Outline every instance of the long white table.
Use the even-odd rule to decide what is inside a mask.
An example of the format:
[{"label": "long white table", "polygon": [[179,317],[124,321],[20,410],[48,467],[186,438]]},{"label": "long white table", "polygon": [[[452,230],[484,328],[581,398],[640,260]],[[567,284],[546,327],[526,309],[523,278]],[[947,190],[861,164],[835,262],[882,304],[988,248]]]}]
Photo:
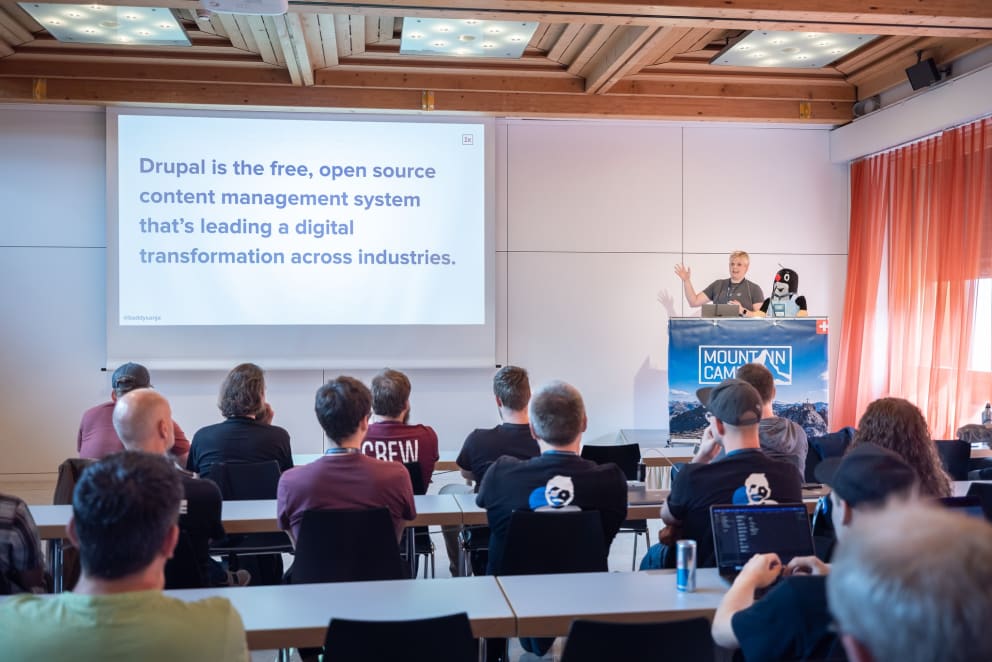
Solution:
[{"label": "long white table", "polygon": [[548,637],[565,635],[574,619],[587,619],[627,623],[678,620],[700,617],[711,618],[729,586],[718,574],[716,568],[697,569],[697,590],[691,593],[677,592],[675,571],[668,570],[622,573],[591,573],[498,577],[499,584],[517,619],[517,636],[532,637]]},{"label": "long white table", "polygon": [[188,601],[217,596],[228,598],[241,614],[250,650],[321,646],[330,619],[334,616],[362,620],[404,620],[467,612],[475,637],[558,636],[566,634],[573,619],[582,618],[620,622],[639,622],[687,619],[702,616],[710,619],[728,587],[712,568],[697,570],[697,592],[681,593],[676,590],[674,570],[629,573],[593,573],[507,577],[467,577],[438,579],[430,582],[393,581],[177,590],[167,594]]},{"label": "long white table", "polygon": [[406,620],[432,617],[462,612],[467,612],[475,637],[513,637],[516,631],[515,616],[494,577],[466,577],[462,578],[443,578],[428,582],[403,580],[226,588],[175,590],[166,593],[187,601],[217,596],[228,598],[243,618],[249,649],[273,649],[295,647],[315,647],[323,645],[326,630],[331,617],[365,620]]}]

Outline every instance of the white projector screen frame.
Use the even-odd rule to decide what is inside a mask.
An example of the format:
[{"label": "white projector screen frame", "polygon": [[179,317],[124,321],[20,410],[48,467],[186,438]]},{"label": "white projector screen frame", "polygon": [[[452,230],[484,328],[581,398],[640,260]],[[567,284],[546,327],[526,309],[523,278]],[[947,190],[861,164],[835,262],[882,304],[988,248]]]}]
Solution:
[{"label": "white projector screen frame", "polygon": [[[184,111],[127,108],[107,110],[107,366],[112,367],[129,360],[142,361],[151,367],[166,369],[225,369],[239,361],[253,361],[272,369],[315,368],[369,369],[386,365],[410,368],[488,367],[495,364],[495,133],[492,119],[471,117],[373,116],[296,113]],[[306,319],[301,323],[288,324],[250,323],[227,325],[212,319],[200,324],[194,306],[173,308],[180,317],[190,314],[178,324],[122,322],[120,296],[136,278],[125,276],[126,283],[121,283],[122,273],[139,273],[131,263],[121,270],[122,247],[127,247],[129,260],[133,263],[134,231],[122,238],[121,223],[138,223],[137,218],[122,218],[121,183],[123,178],[128,199],[143,189],[130,190],[136,184],[130,172],[121,177],[119,130],[123,117],[154,118],[181,123],[207,117],[205,128],[221,119],[223,127],[248,126],[252,130],[231,149],[239,149],[258,140],[260,122],[271,122],[274,139],[265,146],[275,156],[264,163],[267,176],[273,159],[286,164],[304,162],[308,143],[286,140],[287,126],[278,122],[295,122],[306,133],[344,131],[358,127],[374,129],[368,150],[384,159],[393,153],[406,154],[383,139],[404,128],[414,131],[427,124],[420,133],[462,131],[449,125],[466,125],[479,128],[484,141],[481,210],[483,227],[467,226],[465,232],[449,232],[446,240],[464,248],[479,266],[470,270],[466,259],[461,278],[435,280],[435,299],[399,299],[385,281],[379,281],[355,270],[346,274],[344,295],[353,296],[373,311],[379,302],[392,300],[383,311],[367,313],[382,323],[348,320],[343,324],[314,323],[324,313],[319,301],[328,297],[314,292],[313,310],[308,307],[309,295],[298,296],[297,313]],[[212,167],[209,149],[227,149],[203,146],[195,131],[163,136],[170,146],[161,148],[164,155],[174,153],[175,144],[183,145],[190,164],[206,163],[206,173],[168,174],[184,194],[207,190]],[[266,283],[250,279],[250,271],[243,289],[238,281],[227,284],[232,297],[240,299],[242,289],[248,294],[231,308],[253,316],[252,304],[266,307],[260,314],[282,305],[298,291],[290,288],[259,293]],[[423,267],[410,267],[397,287],[407,287],[409,280],[419,278],[418,272],[438,271],[437,252],[428,241],[410,245],[411,238],[396,239],[403,229],[396,226],[395,231],[379,233],[375,251],[393,241],[397,253],[409,244],[425,262]],[[306,277],[309,269],[298,267],[288,279],[296,286],[321,288],[317,275],[343,274],[332,265],[313,265],[313,279]],[[204,236],[197,206],[188,206],[197,236],[209,250],[210,241],[243,245],[251,236]],[[443,165],[443,157],[421,148],[412,155],[390,159],[382,165],[430,165],[435,158]],[[155,287],[160,287],[162,300],[179,300],[161,282],[148,282],[145,290],[128,300],[157,299]],[[184,236],[156,236],[153,240],[164,242],[164,249],[189,248]],[[443,181],[430,181],[424,184],[427,194],[452,191]],[[280,220],[278,212],[253,207],[245,218],[264,218],[259,214],[272,213],[274,222]],[[420,320],[431,305],[437,313],[428,323],[403,323],[403,318]],[[185,286],[195,293],[210,283],[201,279]],[[343,309],[365,315],[365,307],[351,304]],[[438,167],[433,178],[442,179],[443,167]],[[238,189],[251,193],[251,181]],[[386,313],[395,308],[399,323]],[[423,168],[417,173],[423,179],[431,176]],[[129,151],[130,170],[136,167]],[[166,190],[153,184],[147,190]],[[205,185],[196,188],[197,178]],[[322,176],[312,172],[309,179]],[[373,155],[368,163],[378,163]],[[124,213],[135,214],[131,207]],[[451,194],[457,200],[458,190]]]}]

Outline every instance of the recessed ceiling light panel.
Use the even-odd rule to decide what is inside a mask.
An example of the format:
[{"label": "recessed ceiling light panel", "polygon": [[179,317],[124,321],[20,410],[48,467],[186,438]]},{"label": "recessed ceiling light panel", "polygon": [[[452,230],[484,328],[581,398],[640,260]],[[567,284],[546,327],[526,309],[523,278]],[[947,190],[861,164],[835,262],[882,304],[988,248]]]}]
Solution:
[{"label": "recessed ceiling light panel", "polygon": [[189,39],[170,9],[147,7],[128,7],[93,4],[81,5],[30,3],[23,2],[18,4],[52,35],[56,40],[72,43],[88,43],[126,45],[192,46]]},{"label": "recessed ceiling light panel", "polygon": [[400,50],[400,54],[417,56],[428,55],[438,55],[460,57],[520,58],[538,26],[537,22],[490,21],[475,19],[452,19],[404,18]]},{"label": "recessed ceiling light panel", "polygon": [[715,65],[753,67],[823,68],[875,39],[878,35],[799,32],[752,31],[739,40],[730,44],[709,62]]}]

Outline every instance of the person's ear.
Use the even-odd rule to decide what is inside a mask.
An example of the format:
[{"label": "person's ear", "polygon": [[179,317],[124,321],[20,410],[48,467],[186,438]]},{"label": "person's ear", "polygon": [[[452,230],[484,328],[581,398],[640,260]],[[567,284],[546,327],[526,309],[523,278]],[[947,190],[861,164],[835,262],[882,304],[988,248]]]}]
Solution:
[{"label": "person's ear", "polygon": [[841,509],[841,523],[845,526],[849,526],[853,517],[853,510],[848,502],[838,497],[836,506]]},{"label": "person's ear", "polygon": [[726,432],[726,428],[723,422],[718,418],[714,418],[713,421],[717,432],[720,438],[722,439]]},{"label": "person's ear", "polygon": [[167,559],[171,559],[173,557],[175,548],[178,542],[179,534],[179,528],[178,524],[172,525],[167,534],[160,549],[160,553]]},{"label": "person's ear", "polygon": [[115,389],[112,389],[110,393],[110,398],[112,402],[116,403],[118,397],[117,393]]},{"label": "person's ear", "polygon": [[849,634],[841,633],[841,641],[848,658],[852,662],[874,662],[874,657],[864,644]]},{"label": "person's ear", "polygon": [[503,407],[503,403],[501,399],[497,396],[495,396],[495,400],[498,408],[502,408]]},{"label": "person's ear", "polygon": [[366,414],[361,420],[359,424],[358,429],[364,437],[368,430],[369,426],[369,421],[370,415]]},{"label": "person's ear", "polygon": [[71,515],[66,527],[67,536],[73,547],[79,549],[80,545],[74,517],[75,516]]},{"label": "person's ear", "polygon": [[587,417],[584,413],[582,422],[581,431],[582,432],[584,433],[587,429],[587,425],[588,421]]},{"label": "person's ear", "polygon": [[539,438],[534,427],[532,423],[530,423],[529,426],[530,432],[533,439],[538,440],[539,440]]}]

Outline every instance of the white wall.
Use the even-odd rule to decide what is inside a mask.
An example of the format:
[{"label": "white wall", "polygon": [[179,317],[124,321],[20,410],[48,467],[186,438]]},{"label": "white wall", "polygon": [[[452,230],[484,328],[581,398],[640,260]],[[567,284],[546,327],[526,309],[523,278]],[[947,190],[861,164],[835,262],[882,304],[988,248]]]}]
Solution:
[{"label": "white wall", "polygon": [[[779,263],[797,269],[813,315],[828,315],[838,323],[842,309],[847,247],[847,167],[829,164],[828,131],[790,128],[627,122],[500,120],[497,125],[497,360],[527,366],[536,384],[557,377],[574,382],[585,395],[591,425],[586,440],[613,439],[620,427],[667,428],[667,318],[688,313],[672,265],[684,259],[692,268],[697,289],[726,274],[727,252],[740,248],[752,253],[751,277],[767,291]],[[104,115],[100,109],[0,106],[0,174],[5,214],[0,230],[0,295],[4,304],[0,358],[1,474],[52,472],[61,460],[74,454],[79,414],[109,393],[109,374],[99,371],[105,360]],[[444,449],[457,449],[471,428],[495,424],[488,370],[411,370],[413,419],[436,426]],[[268,388],[277,423],[289,429],[296,452],[319,452],[324,441],[312,413],[313,392],[335,370],[316,365],[313,370],[268,373]],[[152,381],[172,400],[175,417],[189,433],[220,419],[214,403],[222,372],[157,372]],[[831,373],[836,353],[836,333],[831,343]]]}]

